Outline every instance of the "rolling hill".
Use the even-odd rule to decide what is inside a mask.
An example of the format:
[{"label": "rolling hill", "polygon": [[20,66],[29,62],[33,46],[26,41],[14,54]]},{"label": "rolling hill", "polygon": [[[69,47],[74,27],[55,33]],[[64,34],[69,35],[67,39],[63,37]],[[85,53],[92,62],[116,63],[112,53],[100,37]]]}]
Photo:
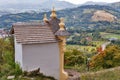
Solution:
[{"label": "rolling hill", "polygon": [[[106,27],[120,27],[119,24],[120,26],[120,11],[115,8],[109,6],[101,5],[83,5],[85,6],[81,6],[76,8],[68,9],[57,11],[57,14],[59,18],[62,17],[66,18],[65,19],[66,25],[68,27],[72,27],[87,28],[91,28]],[[39,13],[33,12],[34,13],[29,13],[25,12],[27,13],[12,14],[6,15],[1,16],[0,19],[0,27],[6,27],[10,28],[12,24],[12,23],[19,22],[34,21],[38,21],[42,20],[44,13],[44,12]],[[92,17],[96,14],[93,14],[97,11],[101,11],[105,12],[103,13],[106,14],[106,15],[109,20],[111,17],[109,16],[113,16],[113,19],[115,20],[111,21],[107,20],[107,19],[105,20],[99,20],[99,19],[96,21],[92,20]],[[51,12],[46,12],[47,15],[50,15]],[[117,19],[114,19],[115,18]]]},{"label": "rolling hill", "polygon": [[115,8],[120,11],[120,2],[114,2],[116,3],[112,3],[108,5],[112,7]]},{"label": "rolling hill", "polygon": [[57,10],[59,10],[63,9],[76,7],[77,6],[73,4],[65,1],[53,0],[37,0],[34,2],[31,0],[26,0],[28,1],[24,0],[26,1],[19,1],[15,3],[10,2],[12,3],[5,3],[5,1],[3,5],[1,2],[0,6],[0,10],[12,12],[10,13],[19,13],[24,12],[37,11],[37,12],[50,11],[53,6],[56,7]]},{"label": "rolling hill", "polygon": [[101,2],[97,2],[89,1],[83,4],[84,5],[107,5],[109,3]]},{"label": "rolling hill", "polygon": [[[77,8],[72,9],[64,11],[64,14],[68,14],[64,16],[66,17],[64,18],[68,19],[66,20],[67,26],[80,27],[87,28],[88,27],[92,27],[96,28],[100,27],[111,26],[111,27],[116,26],[120,26],[118,24],[120,23],[118,22],[120,19],[120,12],[114,8],[107,6],[101,5],[103,6],[97,5],[87,5],[85,6],[81,6]],[[110,22],[106,20],[107,21],[100,21],[102,20],[94,21],[93,22],[92,17],[96,11],[97,11],[100,10],[104,11],[108,14],[110,14],[116,17],[117,19],[117,21]]]},{"label": "rolling hill", "polygon": [[113,15],[108,12],[107,12],[103,10],[98,10],[96,11],[95,11],[92,17],[92,21],[96,22],[101,21],[116,22],[115,21],[117,20],[116,16]]}]

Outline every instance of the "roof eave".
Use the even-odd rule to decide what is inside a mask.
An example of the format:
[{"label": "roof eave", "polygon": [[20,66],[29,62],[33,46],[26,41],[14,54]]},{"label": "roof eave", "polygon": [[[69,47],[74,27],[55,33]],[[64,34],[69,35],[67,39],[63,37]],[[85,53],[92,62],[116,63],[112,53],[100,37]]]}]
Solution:
[{"label": "roof eave", "polygon": [[14,34],[14,26],[12,26],[12,28],[10,30],[9,34]]}]

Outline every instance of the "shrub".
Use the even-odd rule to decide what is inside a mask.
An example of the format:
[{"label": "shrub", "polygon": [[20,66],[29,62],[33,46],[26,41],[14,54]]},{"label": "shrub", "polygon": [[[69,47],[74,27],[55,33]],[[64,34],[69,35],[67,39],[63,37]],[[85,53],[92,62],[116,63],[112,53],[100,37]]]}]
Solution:
[{"label": "shrub", "polygon": [[17,62],[15,65],[14,72],[14,74],[17,76],[22,74],[22,70]]},{"label": "shrub", "polygon": [[85,59],[82,52],[78,51],[77,49],[73,49],[73,50],[65,52],[65,65],[68,66],[75,66],[76,64],[79,65],[83,63],[84,63],[84,59]]},{"label": "shrub", "polygon": [[116,66],[120,66],[120,47],[115,45],[111,45],[107,47],[106,50],[105,50],[102,52],[92,57],[92,58],[90,65],[91,63],[94,68],[100,68],[98,69],[102,68],[106,69],[104,68],[111,68]]}]

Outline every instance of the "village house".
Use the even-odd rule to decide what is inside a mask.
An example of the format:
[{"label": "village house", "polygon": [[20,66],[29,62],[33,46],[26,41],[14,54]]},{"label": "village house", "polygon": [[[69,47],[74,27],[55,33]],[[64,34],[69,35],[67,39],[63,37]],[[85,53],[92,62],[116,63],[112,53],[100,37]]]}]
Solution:
[{"label": "village house", "polygon": [[4,28],[0,28],[0,38],[4,38],[8,37],[8,31]]},{"label": "village house", "polygon": [[15,62],[20,64],[20,68],[21,67],[23,71],[30,71],[34,70],[38,68],[40,68],[40,72],[47,76],[51,76],[58,80],[66,80],[68,76],[66,72],[64,70],[64,54],[65,48],[66,36],[67,36],[70,34],[66,31],[65,26],[65,25],[63,21],[63,18],[59,19],[57,17],[55,9],[53,8],[52,12],[50,16],[50,20],[48,20],[46,15],[44,15],[43,22],[39,23],[37,22],[19,22],[12,25],[12,29],[11,29],[10,33],[14,35],[15,51]]}]

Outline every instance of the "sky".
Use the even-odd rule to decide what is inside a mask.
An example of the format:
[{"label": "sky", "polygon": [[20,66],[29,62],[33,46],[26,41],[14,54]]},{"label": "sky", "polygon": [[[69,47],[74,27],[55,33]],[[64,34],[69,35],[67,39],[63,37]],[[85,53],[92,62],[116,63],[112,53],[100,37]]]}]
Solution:
[{"label": "sky", "polygon": [[63,0],[61,1],[66,1],[76,4],[82,4],[88,1],[99,2],[105,2],[109,3],[116,2],[120,2],[120,0]]},{"label": "sky", "polygon": [[[21,3],[19,2],[24,3],[39,3],[45,1],[43,0],[0,0],[0,4],[14,3]],[[76,4],[82,4],[88,1],[101,2],[108,2],[109,3],[114,2],[118,2],[119,1],[120,3],[120,0],[59,0],[62,1],[66,1]]]}]

